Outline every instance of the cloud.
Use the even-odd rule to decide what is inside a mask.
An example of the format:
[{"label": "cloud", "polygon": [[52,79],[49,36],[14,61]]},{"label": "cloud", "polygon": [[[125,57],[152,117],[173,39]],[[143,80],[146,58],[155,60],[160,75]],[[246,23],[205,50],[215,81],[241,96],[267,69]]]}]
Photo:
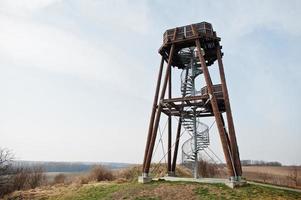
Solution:
[{"label": "cloud", "polygon": [[278,31],[295,36],[301,35],[301,25],[295,21],[297,19],[301,17],[299,10],[301,6],[300,1],[293,1],[289,3],[284,2],[280,1],[253,1],[248,3],[240,1],[236,1],[236,3],[232,4],[227,4],[225,8],[232,11],[227,13],[231,18],[232,20],[228,22],[229,26],[231,23],[231,29],[233,32],[229,32],[229,34],[235,33],[232,35],[238,36],[247,34],[261,27],[264,27],[273,30]]},{"label": "cloud", "polygon": [[35,11],[46,7],[56,2],[62,1],[60,0],[12,0],[14,1],[8,0],[1,0],[0,3],[0,12],[3,13],[16,16],[22,16],[30,14]]},{"label": "cloud", "polygon": [[125,30],[133,31],[139,33],[145,33],[149,31],[150,15],[148,6],[144,0],[137,1],[127,0],[107,0],[103,1],[91,0],[89,1],[78,1],[77,6],[82,15],[98,23],[102,24],[102,26],[111,28],[114,27],[115,31],[122,33]]},{"label": "cloud", "polygon": [[49,70],[49,71],[62,72],[62,73],[78,75],[83,78],[94,79],[102,79],[107,80],[111,73],[115,73],[111,70],[106,73],[101,73],[108,65],[109,55],[94,46],[79,39],[71,34],[52,27],[42,25],[14,19],[2,17],[0,20],[1,27],[3,27],[3,31],[0,35],[0,39],[1,51],[6,57],[19,66],[33,67],[37,67]]},{"label": "cloud", "polygon": [[[52,72],[78,77],[83,80],[101,81],[115,88],[134,94],[136,93],[135,89],[137,81],[143,81],[146,73],[134,56],[123,51],[113,42],[115,38],[101,38],[100,42],[95,42],[87,37],[82,37],[70,30],[61,28],[35,19],[33,13],[38,12],[58,1],[52,0],[46,1],[17,1],[15,4],[8,1],[1,2],[4,10],[12,15],[0,14],[0,25],[2,28],[0,35],[0,56],[9,63],[19,67],[33,67]],[[144,32],[146,29],[145,17],[137,17],[144,11],[142,3],[135,5],[127,2],[119,3],[117,8],[117,2],[105,1],[101,3],[95,1],[79,3],[83,17],[87,15],[94,25],[102,22],[104,26],[113,25],[117,32],[120,28],[120,35],[124,35],[125,27],[132,31]],[[26,14],[32,17],[24,18],[19,17],[18,13]],[[135,26],[136,22],[141,23],[143,26]],[[100,17],[96,14],[101,11]],[[111,8],[114,12],[110,13]],[[124,4],[125,7],[119,7]]]}]

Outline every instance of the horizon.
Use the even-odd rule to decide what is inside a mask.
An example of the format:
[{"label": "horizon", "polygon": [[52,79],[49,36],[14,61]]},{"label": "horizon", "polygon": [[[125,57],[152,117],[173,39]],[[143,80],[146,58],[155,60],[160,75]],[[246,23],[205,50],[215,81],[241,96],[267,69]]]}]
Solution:
[{"label": "horizon", "polygon": [[[73,163],[90,164],[98,163],[101,164],[101,163],[108,164],[120,164],[137,165],[142,165],[142,163],[133,163],[119,162],[101,161],[53,161],[45,160],[47,161],[35,160],[15,160],[14,158],[13,162],[30,162],[53,163]],[[296,166],[294,165],[286,165],[281,163],[281,162],[274,160],[275,161],[269,160],[271,161],[265,160],[253,160],[248,159],[244,160],[240,160],[243,161],[248,161],[246,160],[254,161],[262,161],[266,163],[278,162],[282,165],[280,166]],[[226,163],[222,162],[224,163],[218,163],[225,165]],[[249,166],[247,165],[243,165],[242,163],[242,166]],[[256,164],[252,164],[252,165],[257,166]],[[297,166],[301,166],[301,165],[295,165]],[[267,165],[262,165],[264,166],[266,166]],[[261,165],[257,165],[260,166],[262,166]]]}]

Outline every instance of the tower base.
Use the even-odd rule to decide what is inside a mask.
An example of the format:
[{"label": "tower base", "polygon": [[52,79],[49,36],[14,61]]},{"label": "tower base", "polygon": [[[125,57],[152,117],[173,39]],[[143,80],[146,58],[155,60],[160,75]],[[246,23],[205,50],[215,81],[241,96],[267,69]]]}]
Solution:
[{"label": "tower base", "polygon": [[169,171],[166,176],[171,177],[176,177],[176,175],[174,171]]},{"label": "tower base", "polygon": [[157,178],[152,179],[151,177],[146,177],[140,176],[138,180],[139,183],[147,183],[153,180],[155,181],[162,180],[169,181],[174,182],[172,181],[191,182],[201,183],[216,184],[224,184],[232,189],[238,187],[245,185],[247,183],[245,180],[241,180],[240,178],[235,180],[231,178],[229,179],[211,178],[197,178],[199,179],[192,178],[174,177],[169,176]]},{"label": "tower base", "polygon": [[228,181],[225,182],[225,186],[226,185],[231,188],[240,187],[246,184],[247,182],[244,180],[240,178],[242,177],[230,177]]},{"label": "tower base", "polygon": [[152,181],[152,176],[151,178],[148,174],[144,173],[143,172],[142,176],[139,176],[138,178],[138,182],[140,183],[144,183],[142,184],[147,183],[148,183]]}]

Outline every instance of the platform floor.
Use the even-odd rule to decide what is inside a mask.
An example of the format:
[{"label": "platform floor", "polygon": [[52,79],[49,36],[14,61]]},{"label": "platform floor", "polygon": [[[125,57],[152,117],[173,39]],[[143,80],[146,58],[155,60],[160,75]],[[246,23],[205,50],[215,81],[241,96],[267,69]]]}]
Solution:
[{"label": "platform floor", "polygon": [[246,184],[246,181],[243,180],[239,181],[230,181],[229,179],[213,178],[198,178],[200,179],[191,178],[175,177],[168,176],[164,177],[156,178],[151,179],[155,181],[161,180],[170,181],[192,182],[203,183],[214,184],[218,184],[218,183],[227,185],[228,187],[233,188],[241,186]]},{"label": "platform floor", "polygon": [[230,181],[227,179],[211,178],[198,178],[200,179],[191,178],[177,177],[165,176],[167,177],[153,178],[153,180],[159,180],[172,181],[176,181],[191,182],[208,183],[220,183],[224,184]]}]

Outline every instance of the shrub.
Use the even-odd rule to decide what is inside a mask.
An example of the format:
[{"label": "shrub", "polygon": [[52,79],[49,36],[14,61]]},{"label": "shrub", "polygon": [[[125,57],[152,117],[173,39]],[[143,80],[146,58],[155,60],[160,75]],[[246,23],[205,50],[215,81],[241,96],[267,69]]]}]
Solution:
[{"label": "shrub", "polygon": [[44,170],[40,167],[35,167],[29,168],[19,167],[15,169],[15,173],[12,175],[13,189],[16,190],[29,189],[33,189],[44,184],[46,181],[46,177],[44,173]]},{"label": "shrub", "polygon": [[100,165],[96,165],[98,166],[94,166],[89,173],[89,179],[93,181],[110,181],[114,179],[114,177],[112,171]]},{"label": "shrub", "polygon": [[138,177],[139,176],[141,175],[142,167],[143,166],[132,166],[134,167],[130,167],[125,169],[121,169],[117,171],[115,175],[118,179],[122,180],[133,181],[137,181]]},{"label": "shrub", "polygon": [[29,169],[21,167],[18,167],[15,171],[14,175],[12,177],[13,186],[13,190],[17,190],[28,189],[28,184],[30,173]]},{"label": "shrub", "polygon": [[46,176],[44,175],[44,171],[41,167],[37,166],[29,168],[26,168],[21,166],[17,167],[13,167],[12,164],[13,159],[13,155],[9,150],[0,148],[0,197],[1,197],[6,194],[13,192],[13,191],[27,189],[31,188],[35,188],[45,183],[46,179]]},{"label": "shrub", "polygon": [[33,167],[29,169],[29,173],[28,184],[31,189],[33,189],[46,183],[46,178],[43,168],[38,166],[34,166],[36,167]]},{"label": "shrub", "polygon": [[56,175],[54,178],[54,184],[64,184],[66,182],[66,178],[67,178],[65,174],[59,173],[61,174]]},{"label": "shrub", "polygon": [[79,183],[82,184],[88,184],[89,182],[89,177],[85,176],[80,176],[78,180]]},{"label": "shrub", "polygon": [[[142,165],[135,165],[124,169],[121,169],[117,171],[115,171],[115,177],[119,180],[116,180],[120,182],[131,181],[136,181],[138,180],[138,176],[141,176],[142,172]],[[153,163],[151,165],[150,171],[150,175],[154,177],[162,177],[166,175],[167,173],[166,164],[162,163],[161,164]],[[191,170],[186,167],[182,165],[178,165],[176,168],[176,175],[182,177],[191,177]]]},{"label": "shrub", "polygon": [[205,160],[201,159],[200,161],[199,159],[198,171],[200,176],[203,177],[215,177],[219,175],[219,172],[218,165],[214,163],[209,162]]}]

